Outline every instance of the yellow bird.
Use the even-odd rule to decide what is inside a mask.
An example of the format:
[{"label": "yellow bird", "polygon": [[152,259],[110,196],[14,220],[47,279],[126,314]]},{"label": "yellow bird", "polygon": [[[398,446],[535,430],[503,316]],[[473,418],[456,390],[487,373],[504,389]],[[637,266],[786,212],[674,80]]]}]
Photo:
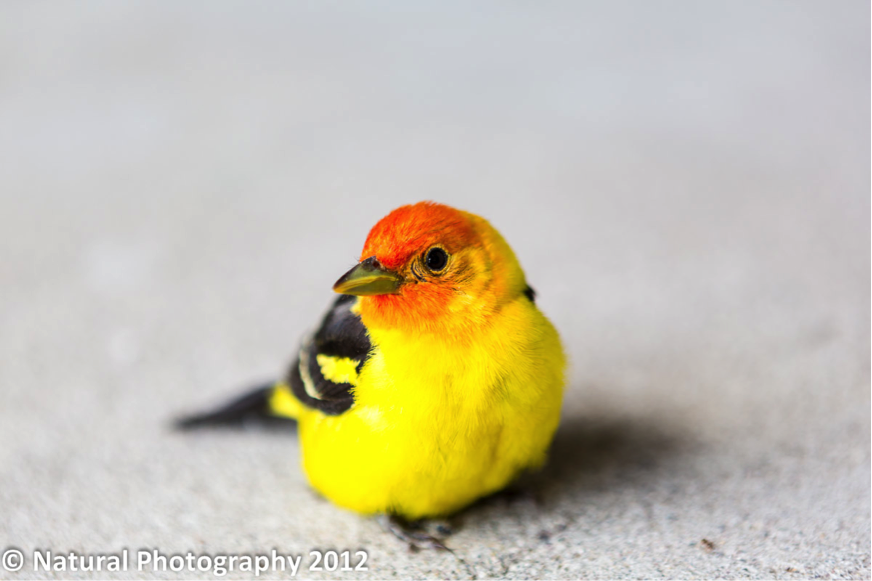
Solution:
[{"label": "yellow bird", "polygon": [[234,420],[256,410],[297,420],[303,467],[312,487],[336,504],[363,514],[386,514],[412,520],[450,515],[480,498],[505,488],[522,472],[542,466],[559,420],[564,385],[565,359],[558,333],[534,303],[534,294],[513,251],[499,233],[481,217],[437,203],[425,202],[399,207],[374,225],[364,244],[360,262],[337,281],[332,290],[340,294],[313,335],[305,340],[284,381],[266,386],[216,411],[183,419],[180,425],[185,428]]}]

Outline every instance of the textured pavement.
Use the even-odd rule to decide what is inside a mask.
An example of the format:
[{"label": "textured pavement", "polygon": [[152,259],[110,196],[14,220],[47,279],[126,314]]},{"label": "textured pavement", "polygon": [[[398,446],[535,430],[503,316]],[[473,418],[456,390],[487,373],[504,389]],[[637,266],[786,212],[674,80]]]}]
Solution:
[{"label": "textured pavement", "polygon": [[[24,569],[0,577],[214,578],[210,572],[34,573],[30,555],[34,549],[103,554],[147,548],[170,554],[304,554],[314,549],[368,550],[368,572],[299,572],[298,577],[381,578],[438,577],[578,578],[870,578],[870,275],[869,6],[864,3],[639,3],[593,4],[401,3],[171,3],[0,3],[0,536],[0,548],[16,547],[28,555]],[[487,216],[515,248],[544,311],[561,331],[573,367],[549,468],[527,485],[532,494],[491,499],[455,518],[454,553],[409,552],[371,520],[340,510],[310,491],[300,470],[296,434],[258,429],[174,434],[168,420],[278,375],[333,297],[329,287],[356,259],[369,227],[395,206],[423,199],[442,201]]]}]

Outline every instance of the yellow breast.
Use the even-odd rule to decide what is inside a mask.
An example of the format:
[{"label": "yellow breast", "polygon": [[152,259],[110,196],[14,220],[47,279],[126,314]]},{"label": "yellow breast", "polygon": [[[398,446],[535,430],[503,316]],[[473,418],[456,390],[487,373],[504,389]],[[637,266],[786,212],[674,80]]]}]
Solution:
[{"label": "yellow breast", "polygon": [[[299,421],[304,468],[312,485],[335,503],[362,513],[392,512],[412,519],[449,514],[505,486],[523,470],[540,466],[558,424],[564,381],[565,361],[559,338],[551,323],[525,298],[507,304],[475,337],[461,339],[427,336],[410,336],[398,330],[369,330],[374,350],[354,384],[355,403],[347,412],[333,417],[311,409],[301,410]],[[340,362],[331,362],[333,373],[350,376],[352,370]]]}]

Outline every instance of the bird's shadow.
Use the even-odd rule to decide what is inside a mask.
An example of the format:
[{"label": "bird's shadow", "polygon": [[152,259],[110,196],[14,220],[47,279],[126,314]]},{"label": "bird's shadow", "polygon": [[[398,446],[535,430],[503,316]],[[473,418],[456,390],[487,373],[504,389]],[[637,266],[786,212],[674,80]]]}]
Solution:
[{"label": "bird's shadow", "polygon": [[540,476],[545,480],[572,483],[594,483],[598,478],[630,467],[652,470],[656,469],[689,450],[689,439],[673,426],[662,425],[644,418],[596,416],[590,414],[566,418],[557,433],[551,448],[549,461]]},{"label": "bird's shadow", "polygon": [[657,486],[658,482],[669,478],[670,466],[681,457],[694,452],[693,439],[682,433],[672,425],[636,417],[617,417],[592,410],[583,415],[571,415],[563,419],[551,446],[548,463],[539,472],[523,475],[516,483],[505,490],[480,500],[451,519],[456,528],[462,528],[475,521],[488,518],[500,519],[499,513],[515,513],[513,506],[517,503],[532,503],[539,513],[550,514],[559,513],[565,509],[569,501],[576,499],[582,503],[595,502],[598,495],[624,490],[642,489]]}]

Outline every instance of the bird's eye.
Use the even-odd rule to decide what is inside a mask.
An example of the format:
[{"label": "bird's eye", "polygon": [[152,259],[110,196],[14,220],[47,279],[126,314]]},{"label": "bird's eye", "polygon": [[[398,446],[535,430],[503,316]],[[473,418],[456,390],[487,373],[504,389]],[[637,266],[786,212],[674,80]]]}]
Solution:
[{"label": "bird's eye", "polygon": [[432,272],[438,272],[444,269],[447,264],[448,259],[448,255],[442,248],[434,247],[428,251],[425,257],[425,263],[428,269]]}]

